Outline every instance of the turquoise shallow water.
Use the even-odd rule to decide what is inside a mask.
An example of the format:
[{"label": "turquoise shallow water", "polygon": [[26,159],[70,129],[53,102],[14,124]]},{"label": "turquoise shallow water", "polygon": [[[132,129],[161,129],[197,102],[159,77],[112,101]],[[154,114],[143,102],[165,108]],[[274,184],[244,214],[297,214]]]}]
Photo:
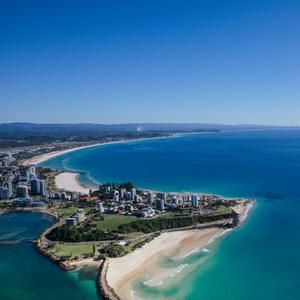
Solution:
[{"label": "turquoise shallow water", "polygon": [[[50,160],[42,165],[62,169],[81,171],[81,180],[86,183],[112,181],[118,182],[131,180],[140,187],[169,191],[204,191],[230,196],[257,197],[257,202],[246,222],[239,228],[231,232],[207,247],[209,252],[198,252],[180,261],[163,259],[161,265],[174,268],[185,265],[184,269],[159,286],[151,287],[145,285],[144,278],[134,284],[133,289],[144,298],[153,299],[229,299],[300,299],[300,183],[300,130],[291,131],[271,131],[233,132],[184,136],[175,138],[134,142],[90,148],[67,154]],[[77,293],[90,294],[91,300],[96,294],[94,285],[85,286],[91,281],[81,281],[58,270],[57,276],[63,276],[65,281],[73,284],[75,299],[86,299],[76,297]],[[48,268],[48,262],[38,257],[40,268]],[[61,284],[57,289],[66,290],[69,284]],[[7,279],[3,275],[1,281]],[[22,290],[25,295],[28,290]]]},{"label": "turquoise shallow water", "polygon": [[155,288],[150,288],[141,281],[134,286],[135,291],[149,298],[186,299],[300,299],[300,261],[299,256],[300,240],[300,131],[268,131],[234,132],[184,136],[176,138],[135,142],[91,148],[52,159],[43,165],[80,171],[82,182],[98,182],[131,180],[139,186],[168,191],[204,191],[230,196],[244,196],[257,198],[257,202],[245,224],[206,248],[211,252],[197,253],[184,261],[169,264],[174,267],[178,264],[187,264],[186,268],[170,280]]},{"label": "turquoise shallow water", "polygon": [[23,213],[19,212],[0,215],[0,241],[20,241],[16,246],[0,246],[0,300],[37,300],[44,299],[48,300],[75,299],[81,300],[82,299],[98,299],[95,284],[96,275],[95,270],[81,271],[77,271],[68,273],[61,270],[47,259],[38,254],[33,245],[30,241],[34,240],[48,226],[53,222],[53,218],[40,213]]}]

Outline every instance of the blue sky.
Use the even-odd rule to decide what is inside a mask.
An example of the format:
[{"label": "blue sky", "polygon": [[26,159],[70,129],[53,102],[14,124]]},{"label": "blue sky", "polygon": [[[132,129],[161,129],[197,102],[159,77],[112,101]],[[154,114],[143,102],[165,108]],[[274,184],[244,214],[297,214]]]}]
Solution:
[{"label": "blue sky", "polygon": [[194,122],[235,124],[246,123],[289,125],[300,125],[300,1],[259,0],[245,1],[218,0],[197,1],[137,0],[59,1],[1,0],[0,5],[0,93],[1,113],[0,122],[21,121],[50,123],[59,122],[121,123],[128,122]]}]

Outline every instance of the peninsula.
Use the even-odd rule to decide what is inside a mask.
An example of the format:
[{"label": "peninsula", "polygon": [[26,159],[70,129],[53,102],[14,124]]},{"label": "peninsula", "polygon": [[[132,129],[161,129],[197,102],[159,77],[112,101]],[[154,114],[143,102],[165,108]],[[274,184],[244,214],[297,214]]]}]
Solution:
[{"label": "peninsula", "polygon": [[217,195],[198,193],[179,193],[154,191],[137,188],[132,182],[118,183],[105,183],[93,188],[81,186],[76,173],[60,172],[34,165],[44,160],[79,148],[55,151],[23,160],[24,155],[9,155],[2,158],[7,165],[4,169],[5,179],[1,193],[8,199],[0,202],[2,211],[21,209],[29,210],[34,209],[54,216],[57,220],[55,224],[42,233],[36,244],[38,251],[56,263],[65,270],[72,270],[83,265],[99,266],[98,287],[104,297],[110,299],[132,299],[132,286],[137,279],[146,274],[145,282],[150,286],[158,286],[175,272],[191,272],[183,265],[175,269],[161,268],[160,261],[163,257],[182,258],[198,251],[204,251],[206,246],[227,231],[237,226],[245,219],[254,199],[228,199]]}]

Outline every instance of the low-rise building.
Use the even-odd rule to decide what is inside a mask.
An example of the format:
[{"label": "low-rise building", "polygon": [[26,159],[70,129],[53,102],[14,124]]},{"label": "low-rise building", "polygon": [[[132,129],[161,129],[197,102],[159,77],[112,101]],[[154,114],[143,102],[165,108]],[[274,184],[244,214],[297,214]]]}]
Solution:
[{"label": "low-rise building", "polygon": [[86,219],[85,212],[83,209],[78,209],[78,211],[76,215],[75,216],[76,219],[78,223],[80,223],[84,221]]},{"label": "low-rise building", "polygon": [[102,202],[98,202],[96,205],[96,210],[102,213],[106,212],[105,211],[104,206]]},{"label": "low-rise building", "polygon": [[141,217],[146,218],[155,216],[155,212],[151,207],[148,207],[144,208],[137,214]]}]

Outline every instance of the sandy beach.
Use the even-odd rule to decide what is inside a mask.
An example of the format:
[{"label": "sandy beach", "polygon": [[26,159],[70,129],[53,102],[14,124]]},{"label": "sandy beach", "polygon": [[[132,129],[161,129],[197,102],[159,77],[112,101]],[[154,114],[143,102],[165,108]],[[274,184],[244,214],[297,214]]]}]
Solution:
[{"label": "sandy beach", "polygon": [[120,298],[128,300],[133,298],[131,284],[138,278],[147,277],[147,284],[154,286],[159,285],[164,281],[182,271],[185,266],[181,266],[175,269],[165,268],[160,267],[159,262],[163,257],[171,257],[174,259],[180,259],[194,252],[206,248],[204,247],[226,231],[220,228],[211,228],[207,229],[170,232],[163,233],[152,241],[141,248],[123,257],[117,258],[112,258],[108,260],[108,266],[106,275],[106,279],[109,284],[114,290]]},{"label": "sandy beach", "polygon": [[87,258],[85,259],[84,259],[76,261],[69,261],[68,263],[72,266],[76,267],[77,268],[88,266],[95,267],[99,267],[101,265],[102,261],[100,260],[101,261],[96,261],[92,258]]},{"label": "sandy beach", "polygon": [[[152,241],[141,248],[123,257],[107,259],[106,266],[105,280],[121,299],[133,299],[132,284],[138,279],[142,279],[148,286],[157,286],[171,278],[182,272],[189,272],[191,267],[187,268],[184,264],[176,268],[162,267],[160,263],[161,259],[166,258],[178,259],[179,260],[197,251],[208,251],[205,247],[217,238],[224,234],[227,230],[223,228],[209,228],[204,229],[168,232],[163,233]],[[89,188],[81,185],[78,178],[80,174],[69,172],[62,172],[56,176],[56,186],[61,189],[78,192],[85,194],[89,194]],[[25,164],[38,164],[54,157],[85,148],[111,144],[129,142],[127,140],[97,144],[58,151],[48,153],[29,159]],[[239,215],[240,221],[244,221],[248,214],[249,210],[253,204],[246,204],[242,203],[237,206],[235,210]],[[78,265],[94,264],[94,262],[88,262],[84,261]]]},{"label": "sandy beach", "polygon": [[175,135],[157,137],[145,138],[135,139],[121,140],[109,142],[106,142],[94,144],[66,149],[64,150],[54,151],[33,157],[28,159],[23,162],[23,165],[26,166],[33,164],[36,165],[46,161],[55,157],[59,156],[75,151],[88,148],[107,145],[123,143],[147,140],[151,140],[176,137],[179,136],[174,134]]},{"label": "sandy beach", "polygon": [[24,161],[23,164],[24,166],[33,164],[36,165],[46,161],[55,157],[59,156],[75,151],[82,149],[104,145],[111,144],[109,143],[98,143],[100,144],[96,144],[78,147],[62,150],[49,152],[41,155],[35,156]]},{"label": "sandy beach", "polygon": [[62,172],[55,177],[55,183],[57,188],[60,189],[67,191],[77,192],[83,194],[89,194],[89,190],[91,189],[80,184],[79,178],[79,174],[77,173],[66,172]]},{"label": "sandy beach", "polygon": [[[175,135],[171,136],[167,136],[148,138],[135,139],[127,140],[123,140],[94,144],[78,147],[62,150],[54,151],[33,157],[24,161],[22,165],[27,166],[32,164],[37,165],[50,159],[72,152],[83,149],[94,147],[102,146],[106,145],[123,143],[130,142],[145,140],[161,139],[164,138],[175,137]],[[62,172],[55,177],[55,180],[57,188],[62,189],[67,191],[71,191],[78,192],[84,194],[88,194],[90,189],[94,189],[92,188],[83,186],[80,182],[78,173],[68,172]]]},{"label": "sandy beach", "polygon": [[[176,268],[165,268],[160,265],[160,261],[165,257],[179,260],[192,254],[199,251],[209,252],[205,247],[224,234],[233,229],[215,228],[206,228],[208,229],[188,230],[184,231],[166,232],[162,234],[149,243],[129,254],[123,257],[117,258],[110,258],[107,263],[106,276],[106,280],[109,285],[120,298],[127,300],[135,298],[133,294],[132,285],[137,279],[142,279],[147,286],[158,286],[167,282],[171,277],[174,281],[174,276],[179,273],[183,272],[187,265],[181,265]],[[250,209],[253,207],[254,201],[249,203],[241,203],[236,206],[235,210],[239,215],[240,223],[244,222],[248,215]]]}]

